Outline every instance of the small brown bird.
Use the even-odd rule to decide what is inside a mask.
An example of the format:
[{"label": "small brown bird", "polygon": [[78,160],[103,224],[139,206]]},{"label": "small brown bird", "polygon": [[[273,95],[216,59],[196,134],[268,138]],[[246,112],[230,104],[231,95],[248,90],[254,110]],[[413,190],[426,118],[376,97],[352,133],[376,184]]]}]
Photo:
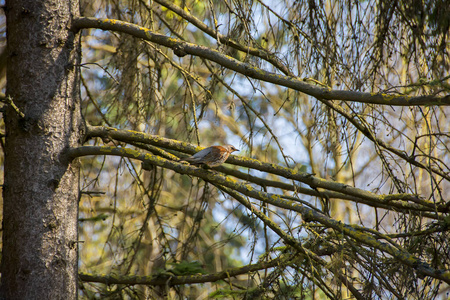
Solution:
[{"label": "small brown bird", "polygon": [[223,146],[211,146],[200,151],[189,157],[182,160],[194,165],[197,164],[205,164],[210,167],[218,166],[224,163],[232,152],[240,150],[231,145],[225,145]]}]

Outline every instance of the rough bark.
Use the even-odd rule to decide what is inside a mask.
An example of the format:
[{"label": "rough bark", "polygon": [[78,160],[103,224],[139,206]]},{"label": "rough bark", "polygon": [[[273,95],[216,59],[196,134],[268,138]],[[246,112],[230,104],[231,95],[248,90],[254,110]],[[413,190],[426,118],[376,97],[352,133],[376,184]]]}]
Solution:
[{"label": "rough bark", "polygon": [[70,31],[72,18],[79,15],[78,0],[9,0],[6,5],[8,46],[7,95],[12,101],[7,107],[5,115],[6,136],[3,229],[3,247],[1,267],[1,297],[8,299],[75,299],[77,295],[77,230],[79,167],[76,162],[70,162],[64,155],[68,148],[80,145],[81,125],[78,66],[80,62],[79,35]]}]

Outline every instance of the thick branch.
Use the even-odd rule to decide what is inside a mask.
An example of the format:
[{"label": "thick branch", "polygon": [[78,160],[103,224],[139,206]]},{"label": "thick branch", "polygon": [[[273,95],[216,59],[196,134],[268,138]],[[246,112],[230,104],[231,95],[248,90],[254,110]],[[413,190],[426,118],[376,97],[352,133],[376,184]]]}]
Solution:
[{"label": "thick branch", "polygon": [[[445,212],[449,209],[444,205],[436,205],[432,202],[421,199],[416,196],[408,194],[377,195],[370,192],[337,182],[324,180],[307,173],[298,172],[294,170],[273,164],[266,163],[253,159],[240,156],[235,156],[231,155],[227,161],[229,163],[277,175],[289,179],[298,181],[308,185],[314,188],[321,188],[327,190],[337,192],[326,192],[322,195],[315,191],[313,192],[318,194],[308,193],[306,189],[301,189],[295,188],[295,191],[314,196],[326,196],[355,201],[376,207],[390,209],[395,208],[400,210],[405,209],[422,210]],[[97,126],[88,126],[87,131],[87,138],[96,137],[100,137],[106,139],[113,139],[129,143],[139,142],[153,145],[181,152],[185,152],[192,154],[202,149],[189,143],[179,141],[165,138],[158,136],[145,134],[140,132]],[[233,171],[229,174],[244,179],[250,179],[241,177]]]},{"label": "thick branch", "polygon": [[165,46],[174,50],[174,53],[179,56],[183,56],[189,54],[201,57],[215,62],[222,66],[252,78],[291,88],[319,99],[351,101],[365,103],[397,106],[430,105],[450,105],[450,95],[439,97],[431,95],[417,96],[416,97],[395,95],[379,93],[367,93],[352,91],[338,90],[334,90],[310,84],[297,77],[287,76],[265,71],[257,67],[247,64],[225,55],[216,50],[206,47],[186,42],[153,32],[146,28],[130,23],[117,20],[107,19],[101,19],[84,17],[76,19],[73,23],[73,29],[76,30],[86,28],[95,28],[125,33],[152,42]]}]

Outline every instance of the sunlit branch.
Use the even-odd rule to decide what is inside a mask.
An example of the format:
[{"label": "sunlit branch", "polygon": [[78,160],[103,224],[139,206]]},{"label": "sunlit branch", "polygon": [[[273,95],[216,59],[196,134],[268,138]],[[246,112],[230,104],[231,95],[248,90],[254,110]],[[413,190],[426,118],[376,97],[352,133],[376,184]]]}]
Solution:
[{"label": "sunlit branch", "polygon": [[73,30],[77,30],[85,28],[95,28],[126,33],[139,38],[165,46],[172,49],[177,56],[184,56],[189,54],[201,57],[215,62],[227,68],[252,78],[291,88],[319,99],[351,101],[376,104],[400,106],[428,105],[450,105],[450,95],[439,97],[431,95],[416,96],[416,97],[397,95],[378,93],[369,93],[341,90],[334,90],[315,85],[310,84],[300,78],[268,72],[249,64],[240,61],[225,55],[214,49],[186,42],[180,40],[156,33],[146,28],[127,22],[111,19],[102,19],[83,17],[74,20],[73,25]]},{"label": "sunlit branch", "polygon": [[[392,206],[400,210],[405,209],[412,209],[444,212],[450,209],[444,205],[436,205],[432,202],[421,199],[414,195],[406,194],[377,195],[373,193],[338,182],[329,181],[316,177],[311,174],[295,171],[295,170],[245,157],[231,155],[228,160],[229,163],[277,175],[289,179],[298,181],[308,185],[314,188],[320,188],[328,190],[322,194],[314,190],[301,189],[293,186],[288,189],[314,196],[328,196],[331,198],[339,198],[349,200],[359,200],[359,202],[377,207],[388,208]],[[124,142],[131,143],[139,142],[169,149],[181,152],[192,154],[200,150],[201,148],[188,143],[139,132],[99,126],[88,126],[86,134],[88,138],[93,137],[99,137],[107,140],[112,139]],[[250,175],[243,176],[237,171],[231,171],[233,176],[243,179],[252,181]],[[259,182],[263,186],[270,181]],[[418,206],[412,205],[414,203],[420,204]],[[281,188],[280,183],[276,187]],[[256,180],[255,183],[259,184]]]},{"label": "sunlit branch", "polygon": [[[436,207],[430,203],[421,200],[417,201],[406,194],[395,194],[385,195],[384,199],[380,199],[374,201],[337,192],[331,191],[320,191],[299,186],[283,182],[266,179],[222,166],[214,168],[223,173],[256,184],[262,187],[271,187],[278,188],[284,191],[288,191],[316,197],[325,197],[329,199],[340,199],[368,205],[373,207],[382,208],[388,210],[400,211],[407,214],[419,213],[426,217],[433,219],[437,219],[435,212]],[[157,147],[148,144],[132,142],[128,141],[129,144],[148,151],[156,155],[162,156],[167,159],[177,161],[179,157]],[[301,202],[305,205],[310,206],[310,204],[286,195],[280,197],[293,201],[297,201]],[[440,207],[440,210],[444,210],[445,207]]]}]

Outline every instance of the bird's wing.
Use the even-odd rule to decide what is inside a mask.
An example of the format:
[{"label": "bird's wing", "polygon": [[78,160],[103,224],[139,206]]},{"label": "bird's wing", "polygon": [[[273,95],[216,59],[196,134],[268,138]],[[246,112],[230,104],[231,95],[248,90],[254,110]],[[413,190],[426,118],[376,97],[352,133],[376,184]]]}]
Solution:
[{"label": "bird's wing", "polygon": [[205,148],[207,149],[204,149],[196,153],[191,157],[194,159],[203,159],[209,155],[211,155],[211,149],[209,148]]}]

